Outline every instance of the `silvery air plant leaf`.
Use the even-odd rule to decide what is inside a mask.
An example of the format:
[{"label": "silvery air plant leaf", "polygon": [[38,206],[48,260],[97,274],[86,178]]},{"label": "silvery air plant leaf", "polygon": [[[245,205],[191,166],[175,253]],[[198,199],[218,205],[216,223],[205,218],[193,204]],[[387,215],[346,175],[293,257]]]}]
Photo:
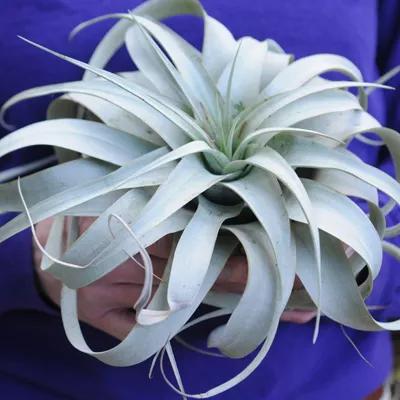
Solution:
[{"label": "silvery air plant leaf", "polygon": [[[393,178],[360,160],[345,148],[352,139],[388,147],[398,173],[400,169],[400,134],[383,126],[367,112],[367,96],[374,88],[391,89],[381,83],[365,83],[358,68],[340,55],[318,54],[296,60],[271,39],[258,41],[249,36],[236,40],[225,26],[207,14],[196,0],[152,0],[127,13],[106,15],[79,25],[72,34],[105,19],[119,20],[98,45],[89,63],[81,62],[24,39],[31,44],[86,71],[81,81],[59,83],[27,90],[9,99],[1,108],[3,125],[8,108],[21,101],[49,94],[62,94],[49,105],[48,119],[14,131],[0,141],[0,156],[33,145],[55,145],[59,164],[0,186],[0,212],[19,210],[20,214],[0,229],[0,242],[48,217],[55,217],[41,266],[64,283],[61,302],[62,318],[68,338],[74,347],[110,365],[129,366],[160,354],[162,374],[164,353],[170,359],[179,387],[167,380],[170,386],[184,397],[207,398],[223,392],[246,378],[262,361],[271,345],[284,309],[310,307],[316,310],[314,341],[317,337],[320,315],[352,328],[371,331],[400,329],[400,321],[376,322],[364,302],[381,268],[383,250],[400,257],[400,249],[385,240],[400,233],[400,226],[386,226],[385,215],[400,199],[400,184]],[[92,283],[138,252],[142,255],[146,276],[141,295],[135,305],[137,324],[120,344],[107,351],[93,352],[81,333],[76,309],[77,289]],[[256,350],[256,356],[247,368],[230,380],[202,394],[186,394],[169,341],[183,330],[207,319],[227,314],[227,322],[211,332],[207,343],[229,357],[243,357]],[[248,260],[248,280],[242,295],[214,293],[211,289],[229,257],[240,248]],[[204,21],[204,44],[200,52],[159,21],[164,17],[191,13]],[[151,299],[152,265],[145,248],[168,234],[174,234],[177,241],[156,294]],[[71,223],[70,244],[64,253],[61,244],[64,217],[95,216],[97,221],[78,239]],[[111,57],[124,44],[139,70],[115,74],[103,69]],[[216,306],[218,310],[195,320],[188,321],[202,302]],[[330,81],[319,76],[333,70],[342,74],[343,80]],[[349,197],[368,202],[369,214],[365,214]],[[378,203],[379,190],[392,199],[383,209]],[[295,276],[299,277],[305,290],[291,294]],[[367,278],[358,286],[356,279],[361,270],[368,271]],[[381,140],[373,142],[362,134],[373,131]]]}]

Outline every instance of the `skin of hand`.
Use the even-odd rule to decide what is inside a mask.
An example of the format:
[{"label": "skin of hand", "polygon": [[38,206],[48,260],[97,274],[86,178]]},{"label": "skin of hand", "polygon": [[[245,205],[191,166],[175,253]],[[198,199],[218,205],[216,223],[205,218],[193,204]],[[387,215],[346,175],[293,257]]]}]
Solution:
[{"label": "skin of hand", "polygon": [[[108,274],[89,285],[78,290],[78,310],[79,318],[90,325],[107,333],[121,340],[128,334],[135,322],[135,316],[133,305],[139,296],[144,280],[144,270],[130,258]],[[214,286],[213,290],[218,291],[241,293],[245,288],[247,277],[247,263],[244,255],[235,255],[230,257],[223,271]],[[59,305],[60,301],[61,282],[55,278],[51,274],[40,269],[42,254],[35,241],[33,241],[33,250],[34,266],[43,290],[52,302]],[[172,244],[172,237],[166,236],[155,243],[147,249],[151,257],[155,276],[162,276]],[[314,318],[316,312],[292,311],[285,311],[280,320],[302,324]],[[48,219],[40,222],[36,226],[36,233],[39,241],[43,247],[47,240],[52,221]],[[81,235],[93,222],[94,218],[82,217],[78,221]],[[296,278],[294,290],[302,288],[300,281]],[[158,279],[154,278],[154,290],[158,284]]]}]

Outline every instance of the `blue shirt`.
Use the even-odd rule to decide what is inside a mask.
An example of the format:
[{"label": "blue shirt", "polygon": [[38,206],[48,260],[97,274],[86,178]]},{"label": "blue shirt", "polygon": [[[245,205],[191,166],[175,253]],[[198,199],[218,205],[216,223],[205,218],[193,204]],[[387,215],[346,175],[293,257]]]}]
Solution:
[{"label": "blue shirt", "polygon": [[[150,362],[127,368],[110,367],[73,349],[66,339],[59,314],[45,303],[36,289],[32,265],[31,235],[29,229],[0,245],[1,276],[0,285],[0,392],[4,399],[79,399],[96,398],[104,400],[146,399],[179,399],[164,382],[158,371],[150,382],[147,378]],[[372,81],[395,65],[400,64],[400,46],[399,33],[400,3],[395,0],[321,0],[317,2],[310,0],[254,0],[247,2],[236,0],[203,0],[204,5],[209,14],[220,20],[238,37],[249,35],[261,39],[272,37],[288,52],[299,58],[314,53],[335,53],[346,57],[358,65],[367,81]],[[388,332],[369,333],[346,330],[373,367],[368,366],[357,354],[336,323],[323,318],[317,344],[312,344],[313,324],[297,325],[282,322],[272,347],[263,363],[248,379],[233,389],[217,397],[223,399],[279,400],[362,399],[384,382],[390,371],[392,361],[390,339]],[[57,0],[2,0],[0,19],[0,51],[1,57],[0,104],[17,92],[34,86],[79,79],[83,71],[37,50],[16,38],[17,33],[82,60],[87,60],[99,39],[111,25],[108,21],[90,28],[72,42],[67,41],[68,32],[78,23],[89,18],[111,12],[123,12],[139,4],[138,0],[111,2],[92,0],[81,2]],[[191,393],[203,391],[231,377],[242,369],[250,360],[211,359],[184,349],[177,343],[174,347],[186,389]],[[375,315],[380,318],[399,317],[400,273],[394,259],[387,256],[369,303],[386,307]],[[369,110],[382,124],[400,130],[399,94],[376,91],[371,97]],[[8,113],[8,121],[19,127],[44,118],[48,98],[21,103]],[[195,45],[200,46],[202,31],[201,21],[190,17],[178,17],[168,21],[176,30]],[[366,161],[393,173],[393,168],[385,150],[358,144],[351,148]],[[0,159],[0,170],[48,155],[49,149],[37,147],[14,153]],[[86,325],[85,332],[93,348],[104,349],[114,344],[114,339]],[[124,51],[120,51],[108,66],[111,71],[129,70],[133,67]],[[193,343],[202,343],[211,324],[189,333],[188,340]],[[389,225],[399,221],[400,214],[398,208],[389,215]],[[1,215],[0,225],[9,219],[11,215]],[[390,83],[400,88],[398,77]]]}]

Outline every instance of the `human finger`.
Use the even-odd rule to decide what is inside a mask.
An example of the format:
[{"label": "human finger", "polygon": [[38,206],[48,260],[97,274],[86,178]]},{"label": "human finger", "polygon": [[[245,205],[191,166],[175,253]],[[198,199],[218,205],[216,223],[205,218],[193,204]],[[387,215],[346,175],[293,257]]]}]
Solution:
[{"label": "human finger", "polygon": [[[98,280],[98,282],[103,283],[115,284],[122,283],[143,284],[145,275],[144,269],[137,263],[130,258],[123,263],[112,271]],[[153,268],[153,280],[159,282],[163,275],[167,260],[155,257],[151,257]],[[135,255],[139,262],[141,262],[140,255]]]},{"label": "human finger", "polygon": [[236,255],[230,257],[227,262],[222,271],[216,282],[215,286],[218,288],[231,288],[244,289],[247,281],[248,271],[248,266],[247,262],[246,257],[240,255]]},{"label": "human finger", "polygon": [[110,310],[102,319],[97,321],[92,325],[99,329],[120,340],[123,340],[127,336],[134,326],[136,322],[135,317],[135,312],[132,310],[124,308]]},{"label": "human finger", "polygon": [[150,255],[155,256],[159,258],[168,259],[169,256],[171,251],[173,239],[172,235],[166,235],[150,246],[147,249]]},{"label": "human finger", "polygon": [[[133,307],[140,295],[143,285],[138,284],[133,284],[121,283],[108,286],[107,296],[106,294],[107,307],[112,309],[119,308],[133,308]],[[152,296],[153,296],[158,287],[158,283],[155,282],[152,288]]]},{"label": "human finger", "polygon": [[304,324],[314,319],[317,313],[316,311],[294,310],[290,310],[284,312],[281,317],[281,321],[290,322],[298,324]]}]

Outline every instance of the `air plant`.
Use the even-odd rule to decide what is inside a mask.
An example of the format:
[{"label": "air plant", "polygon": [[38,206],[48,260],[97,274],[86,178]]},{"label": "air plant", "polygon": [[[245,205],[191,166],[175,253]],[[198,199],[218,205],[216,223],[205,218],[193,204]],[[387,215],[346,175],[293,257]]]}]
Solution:
[{"label": "air plant", "polygon": [[[179,332],[205,319],[228,314],[228,321],[211,332],[207,344],[233,359],[245,356],[259,348],[253,362],[239,375],[203,394],[185,395],[181,384],[174,390],[189,397],[204,398],[223,392],[247,377],[266,355],[276,332],[281,314],[288,308],[316,308],[315,341],[321,314],[343,325],[368,331],[400,329],[400,322],[378,322],[371,316],[365,301],[381,268],[383,250],[400,257],[399,249],[385,240],[400,233],[400,225],[386,227],[385,215],[400,201],[400,184],[380,170],[363,162],[345,147],[353,139],[388,147],[398,173],[400,169],[400,135],[382,125],[366,111],[369,92],[377,88],[390,89],[380,83],[365,83],[358,68],[346,58],[331,54],[317,54],[296,60],[271,39],[259,41],[247,36],[236,41],[228,29],[205,12],[197,0],[152,0],[127,13],[106,15],[79,25],[72,34],[102,20],[116,17],[119,21],[100,42],[89,63],[80,62],[25,39],[29,43],[85,70],[83,80],[39,87],[20,92],[3,105],[2,114],[19,101],[62,92],[48,107],[48,119],[12,132],[0,141],[0,156],[30,145],[55,145],[59,164],[0,186],[0,211],[20,211],[19,215],[0,228],[0,242],[44,219],[55,216],[41,266],[64,284],[60,306],[66,334],[74,347],[110,365],[123,366],[137,364],[166,350],[178,375],[170,342]],[[142,254],[146,277],[142,292],[135,306],[137,324],[118,346],[105,352],[92,352],[81,333],[76,309],[77,289],[92,283],[138,252]],[[240,246],[248,260],[248,281],[241,295],[215,293],[211,289],[229,257]],[[177,14],[195,14],[204,20],[204,40],[201,53],[159,20]],[[176,242],[158,290],[152,299],[152,265],[144,249],[167,234],[175,234]],[[70,225],[72,241],[64,253],[61,246],[63,221],[65,217],[94,216],[98,219],[78,238],[74,224]],[[102,68],[124,43],[139,71],[114,74]],[[200,303],[212,304],[218,310],[188,322]],[[320,76],[333,70],[342,74],[347,80],[328,80]],[[378,202],[378,190],[392,198],[383,208]],[[369,206],[366,214],[348,196],[362,200]],[[305,289],[291,293],[296,274]],[[368,274],[359,286],[356,279],[362,269]],[[379,140],[362,135],[368,131],[377,134]]]}]

